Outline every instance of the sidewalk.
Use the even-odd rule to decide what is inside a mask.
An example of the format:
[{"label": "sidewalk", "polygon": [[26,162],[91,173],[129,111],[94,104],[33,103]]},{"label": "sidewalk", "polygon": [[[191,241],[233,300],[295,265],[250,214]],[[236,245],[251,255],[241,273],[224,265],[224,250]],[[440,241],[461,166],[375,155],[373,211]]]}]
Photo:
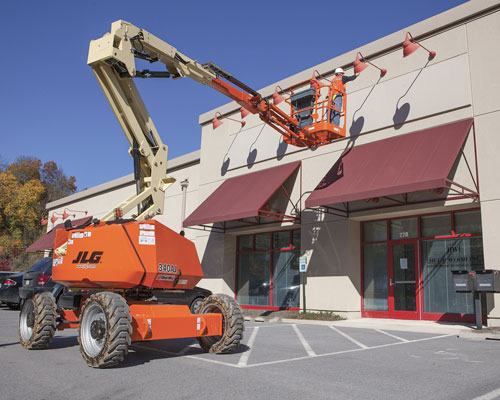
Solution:
[{"label": "sidewalk", "polygon": [[382,319],[374,318],[366,318],[350,319],[338,321],[324,321],[287,318],[286,312],[280,313],[272,313],[268,316],[264,315],[253,315],[245,311],[245,321],[274,323],[279,322],[297,324],[328,325],[332,325],[340,327],[371,329],[427,333],[449,335],[455,335],[461,338],[481,340],[487,339],[500,340],[500,328],[490,328],[484,327],[479,332],[473,324],[455,323],[415,320]]}]

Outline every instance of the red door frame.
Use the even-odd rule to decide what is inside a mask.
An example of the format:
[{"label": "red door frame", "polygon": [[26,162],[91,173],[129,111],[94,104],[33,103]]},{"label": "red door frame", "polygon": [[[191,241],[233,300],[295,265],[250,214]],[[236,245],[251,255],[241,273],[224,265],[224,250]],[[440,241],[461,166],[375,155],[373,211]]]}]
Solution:
[{"label": "red door frame", "polygon": [[[404,239],[406,240],[390,241],[388,243],[388,312],[388,318],[416,320],[420,319],[421,311],[421,294],[420,290],[421,284],[420,261],[418,247],[418,239]],[[394,271],[394,260],[393,247],[400,245],[407,245],[410,244],[414,246],[414,260],[415,290],[416,311],[398,311],[394,309],[394,290],[395,286]]]}]

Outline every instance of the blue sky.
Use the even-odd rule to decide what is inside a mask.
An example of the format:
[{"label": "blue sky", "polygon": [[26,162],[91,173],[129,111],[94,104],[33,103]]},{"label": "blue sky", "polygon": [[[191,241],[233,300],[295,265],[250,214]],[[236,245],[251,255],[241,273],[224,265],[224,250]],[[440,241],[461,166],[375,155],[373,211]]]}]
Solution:
[{"label": "blue sky", "polygon": [[[2,1],[3,38],[0,56],[2,68],[0,80],[0,158],[9,163],[22,155],[35,156],[43,161],[54,160],[69,175],[75,176],[79,190],[97,185],[132,172],[132,159],[127,155],[128,144],[90,68],[86,64],[89,42],[108,32],[113,21],[123,19],[147,30],[178,48],[180,52],[201,62],[213,61],[256,90],[465,2],[460,0],[423,0],[412,2],[392,0],[339,2],[317,0],[313,2],[289,0],[219,1],[141,1],[69,0],[25,1]],[[229,101],[221,94],[186,78],[179,80],[138,80],[137,85],[162,139],[169,147],[170,159],[199,149],[201,134],[197,116]]]}]

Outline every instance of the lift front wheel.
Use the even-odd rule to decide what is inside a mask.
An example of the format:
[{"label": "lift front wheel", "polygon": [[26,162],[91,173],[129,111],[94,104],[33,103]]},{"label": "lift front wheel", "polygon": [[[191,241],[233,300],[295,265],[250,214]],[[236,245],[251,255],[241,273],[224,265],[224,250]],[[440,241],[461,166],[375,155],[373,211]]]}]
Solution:
[{"label": "lift front wheel", "polygon": [[122,362],[127,354],[131,341],[130,336],[132,332],[131,319],[128,305],[124,299],[119,294],[108,292],[101,292],[90,296],[83,307],[80,319],[78,340],[80,345],[80,351],[83,357],[89,366],[96,368],[105,368],[114,366]]},{"label": "lift front wheel", "polygon": [[34,295],[32,298],[26,299],[21,310],[19,320],[19,336],[21,345],[26,349],[35,350],[44,349],[48,348],[56,329],[56,317],[57,319],[56,303],[53,295],[49,292],[43,292]]},{"label": "lift front wheel", "polygon": [[199,314],[214,313],[218,313],[222,314],[223,332],[221,336],[210,336],[197,338],[202,349],[207,352],[214,353],[230,353],[234,352],[243,338],[244,324],[244,319],[242,311],[238,303],[232,297],[222,294],[208,296],[200,306]]}]

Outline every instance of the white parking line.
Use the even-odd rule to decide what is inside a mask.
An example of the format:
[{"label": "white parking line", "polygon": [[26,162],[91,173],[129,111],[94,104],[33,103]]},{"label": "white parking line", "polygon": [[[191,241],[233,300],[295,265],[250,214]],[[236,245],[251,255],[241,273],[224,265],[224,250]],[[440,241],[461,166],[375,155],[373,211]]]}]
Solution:
[{"label": "white parking line", "polygon": [[336,328],[335,326],[329,325],[329,327],[333,330],[346,338],[363,349],[367,349],[368,347],[345,333]]},{"label": "white parking line", "polygon": [[[394,346],[407,344],[424,341],[442,338],[454,336],[457,335],[441,335],[439,336],[431,337],[404,342],[398,342],[370,347],[353,349],[321,354],[315,356],[314,358],[324,357],[355,352],[368,351],[381,348]],[[259,363],[247,365],[246,368],[257,367],[263,366],[294,361],[305,360],[309,360],[312,358],[309,356],[302,356],[304,357],[299,357],[288,359],[279,360]]]},{"label": "white parking line", "polygon": [[[187,358],[194,359],[211,363],[222,365],[233,367],[238,367],[237,365],[232,363],[228,363],[212,359],[197,356],[191,355],[184,355],[183,358]],[[161,353],[174,356],[179,356],[179,354],[162,349],[154,348],[147,346],[142,345],[138,345],[134,343],[132,347],[134,350],[134,348],[139,349],[150,351],[156,353]]]},{"label": "white parking line", "polygon": [[[220,361],[210,358],[192,355],[185,355],[182,357],[193,359],[210,363],[222,365],[234,368],[246,368],[257,367],[302,360],[320,357],[324,357],[355,352],[366,351],[388,347],[407,344],[443,338],[455,336],[456,335],[442,335],[438,336],[430,337],[402,342],[397,342],[381,345],[369,347],[359,348],[334,352],[298,357],[287,359],[264,362],[247,365],[242,365]],[[161,353],[173,356],[179,356],[179,354],[165,350],[137,344],[133,343],[132,349],[141,349],[157,353]],[[494,391],[477,398],[473,400],[492,400],[496,398],[495,396],[500,396],[500,388]]]},{"label": "white parking line", "polygon": [[247,345],[249,348],[247,351],[242,354],[238,363],[238,366],[241,367],[246,366],[256,337],[259,329],[259,327],[255,327],[253,330],[248,342]]},{"label": "white parking line", "polygon": [[404,342],[408,342],[408,340],[397,336],[389,333],[382,330],[377,329],[373,329],[378,332],[386,335],[401,341]]},{"label": "white parking line", "polygon": [[498,399],[500,396],[500,388],[495,390],[494,390],[481,396],[477,397],[474,399],[472,400],[489,400]]},{"label": "white parking line", "polygon": [[312,349],[309,344],[304,337],[298,328],[294,323],[292,326],[300,341],[307,353],[310,357],[316,356],[316,354]]}]

